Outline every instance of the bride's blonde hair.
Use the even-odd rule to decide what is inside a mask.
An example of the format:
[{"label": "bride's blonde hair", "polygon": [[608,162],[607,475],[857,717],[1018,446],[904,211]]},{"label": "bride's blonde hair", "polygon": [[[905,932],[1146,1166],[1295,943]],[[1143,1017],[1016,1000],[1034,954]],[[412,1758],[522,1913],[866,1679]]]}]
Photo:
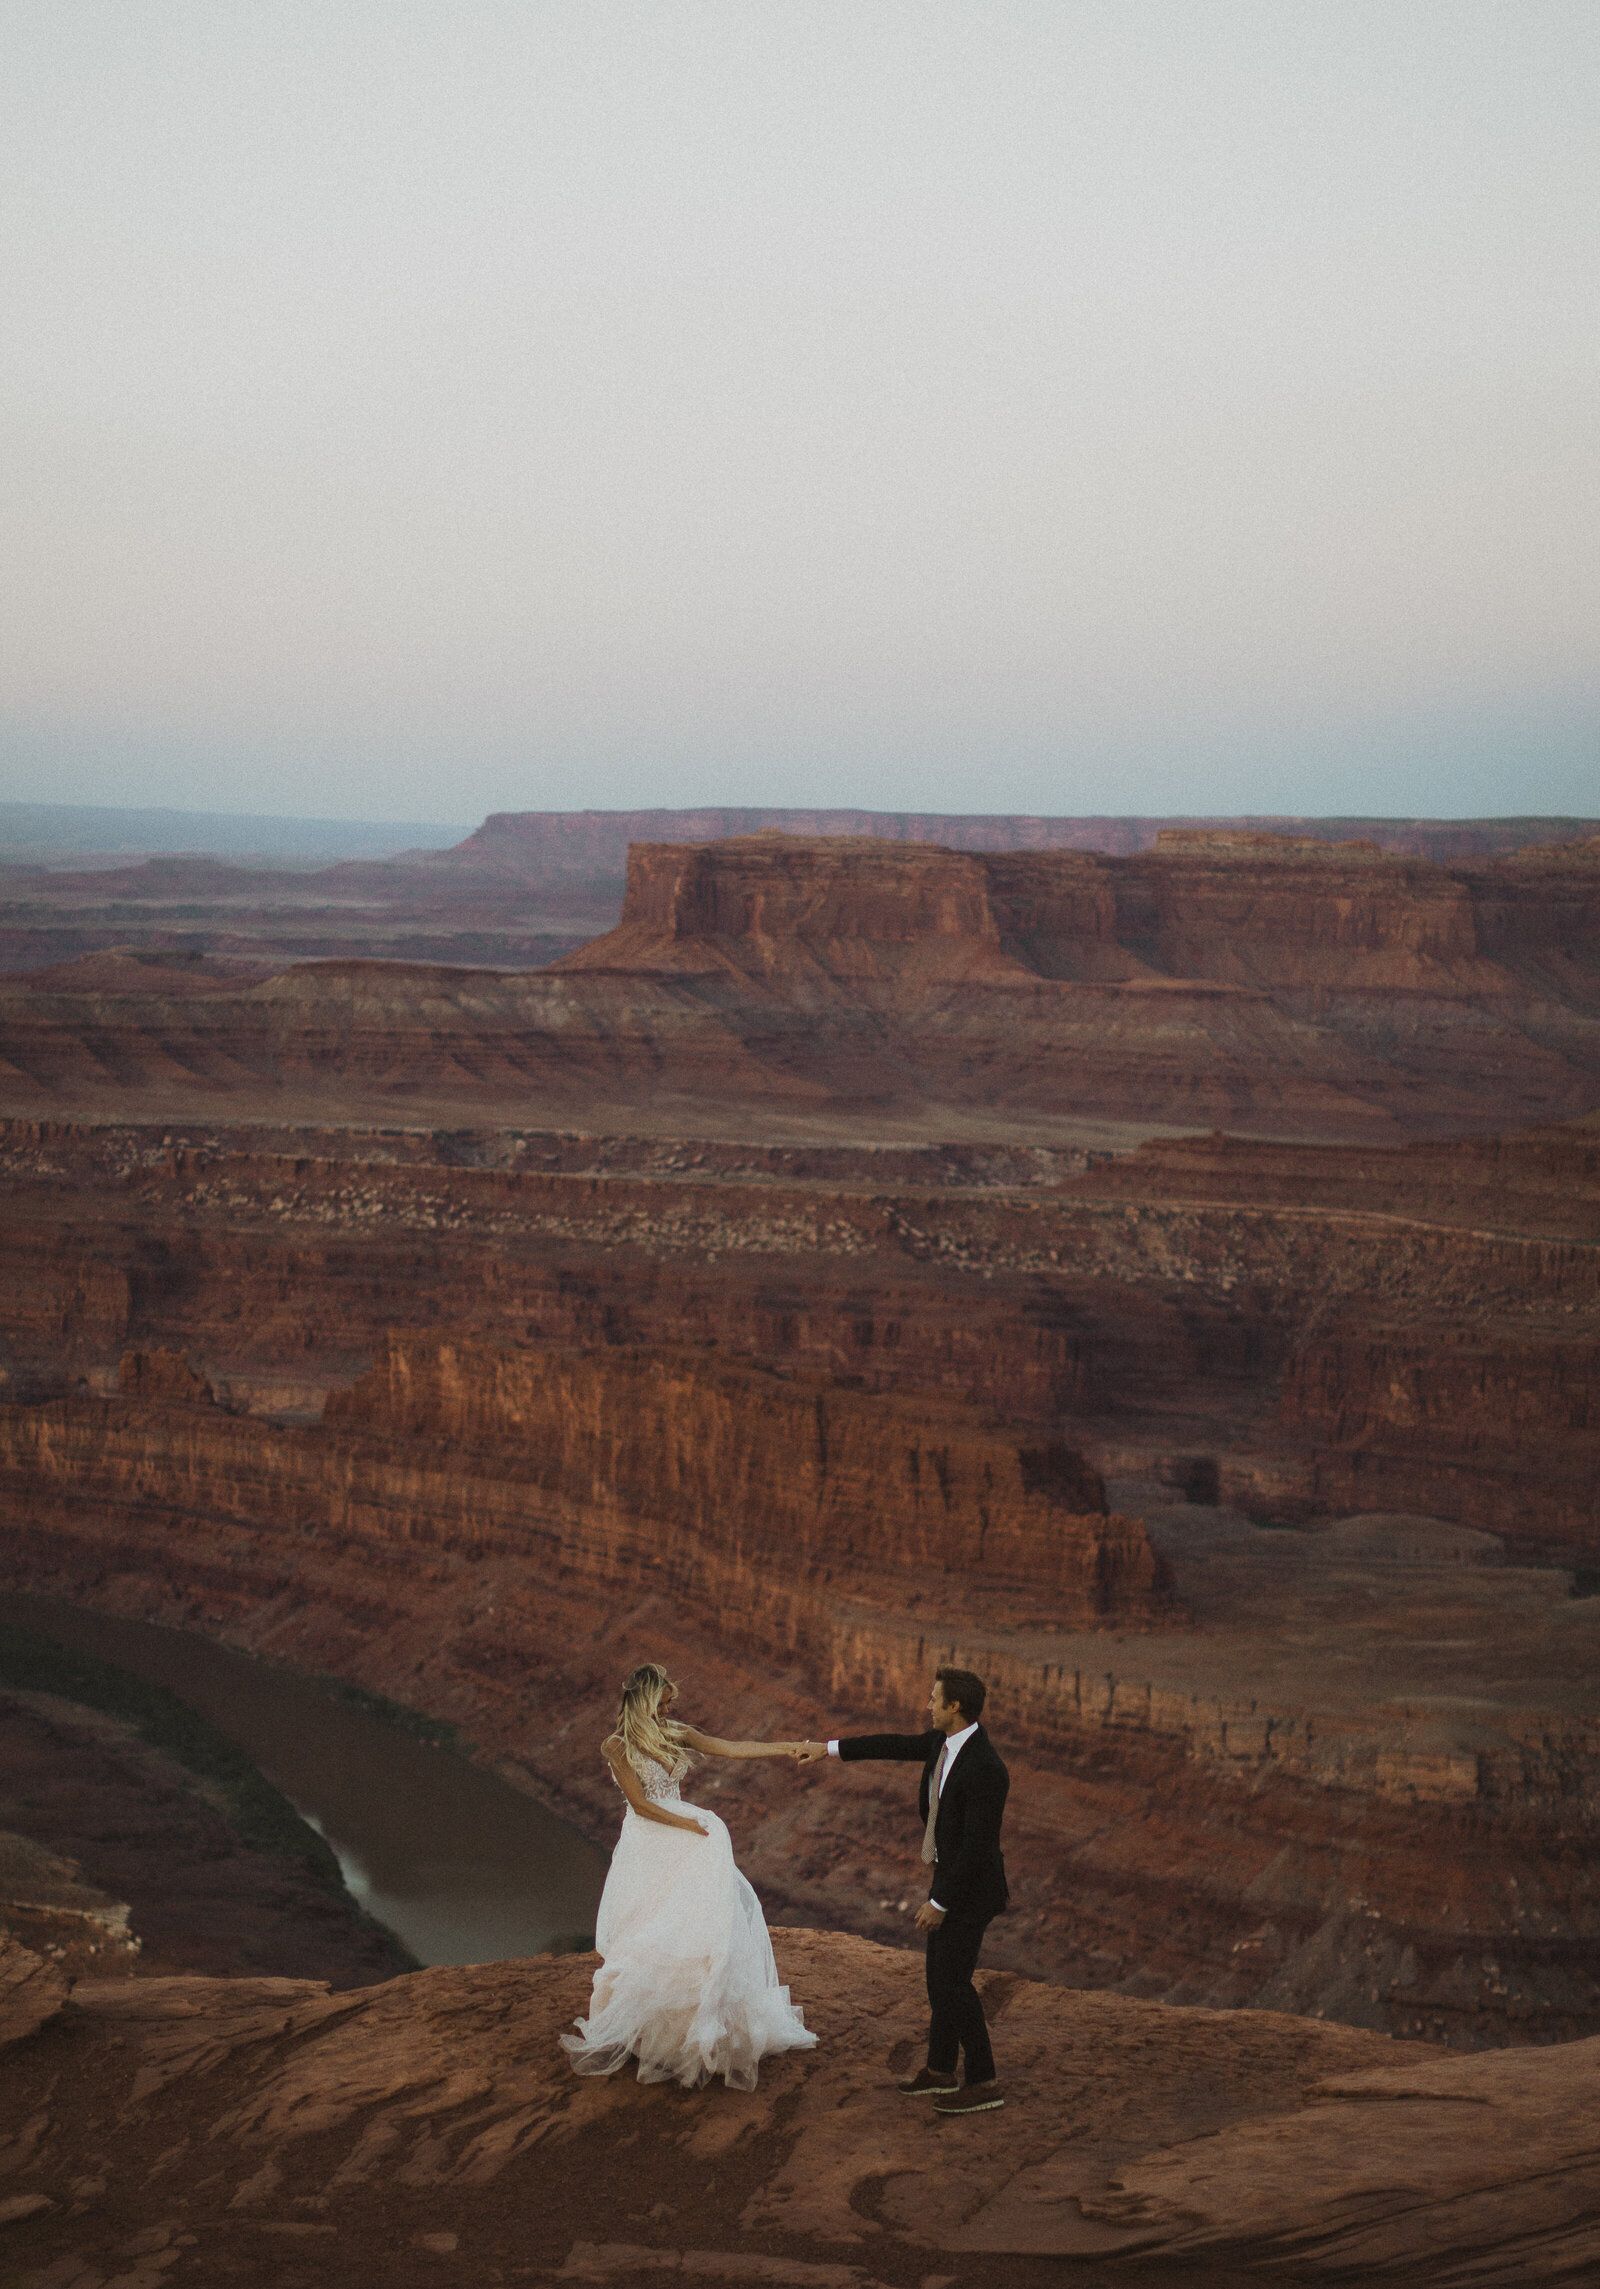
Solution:
[{"label": "bride's blonde hair", "polygon": [[650,1757],[670,1771],[688,1756],[684,1743],[685,1726],[664,1713],[678,1689],[661,1665],[647,1662],[634,1670],[624,1685],[614,1730],[628,1750]]}]

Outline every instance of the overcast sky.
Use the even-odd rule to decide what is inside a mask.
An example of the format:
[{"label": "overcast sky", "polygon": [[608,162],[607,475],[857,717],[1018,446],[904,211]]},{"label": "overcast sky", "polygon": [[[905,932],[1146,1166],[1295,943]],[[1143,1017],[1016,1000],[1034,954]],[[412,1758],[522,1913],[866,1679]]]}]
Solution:
[{"label": "overcast sky", "polygon": [[469,823],[489,809],[731,801],[980,811],[1600,812],[1600,9],[1593,0],[917,0],[0,0],[0,396],[4,425],[0,796]]}]

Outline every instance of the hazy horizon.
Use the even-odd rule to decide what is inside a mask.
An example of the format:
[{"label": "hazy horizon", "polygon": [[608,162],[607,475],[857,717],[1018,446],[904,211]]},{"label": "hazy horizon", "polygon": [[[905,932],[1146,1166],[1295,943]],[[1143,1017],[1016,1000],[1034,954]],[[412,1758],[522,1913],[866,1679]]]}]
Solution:
[{"label": "hazy horizon", "polygon": [[526,809],[779,806],[1069,815],[1586,816],[1600,808],[1600,202],[1600,14],[1571,0],[1353,0],[1337,11],[1281,0],[1036,0],[942,12],[882,0],[739,7],[722,0],[383,0],[219,11],[196,0],[16,0],[0,9],[1,391],[9,446],[0,688],[0,794],[9,800],[398,823]]},{"label": "hazy horizon", "polygon": [[[1004,808],[964,810],[925,804],[886,806],[868,803],[750,804],[684,802],[626,805],[512,806],[513,814],[627,816],[657,811],[674,815],[703,810],[790,812],[797,810],[823,813],[852,811],[888,817],[915,815],[952,818],[1086,819],[1098,817],[1140,820],[1207,818],[1248,821],[1301,819],[1324,822],[1360,819],[1376,824],[1468,825],[1506,820],[1532,820],[1587,824],[1600,819],[1600,811],[1560,812],[1503,809],[1477,813],[1421,813],[1397,810],[1360,813],[1326,810],[1239,813],[1150,811],[1131,808],[1116,812],[1021,812]],[[475,832],[495,813],[476,813],[456,821],[291,811],[252,810],[155,804],[141,805],[75,804],[0,796],[0,844],[4,843],[3,825],[19,814],[84,819],[96,817],[210,819],[306,826],[420,828],[465,835]]]}]

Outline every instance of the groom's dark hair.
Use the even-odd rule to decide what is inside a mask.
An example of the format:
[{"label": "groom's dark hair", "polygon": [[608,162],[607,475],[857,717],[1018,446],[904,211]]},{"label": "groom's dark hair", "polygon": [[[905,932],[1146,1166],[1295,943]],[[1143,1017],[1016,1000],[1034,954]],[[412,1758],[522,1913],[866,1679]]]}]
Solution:
[{"label": "groom's dark hair", "polygon": [[946,1701],[954,1704],[969,1721],[975,1722],[980,1718],[986,1699],[986,1687],[983,1680],[974,1673],[961,1668],[941,1667],[936,1672],[936,1680],[942,1687]]}]

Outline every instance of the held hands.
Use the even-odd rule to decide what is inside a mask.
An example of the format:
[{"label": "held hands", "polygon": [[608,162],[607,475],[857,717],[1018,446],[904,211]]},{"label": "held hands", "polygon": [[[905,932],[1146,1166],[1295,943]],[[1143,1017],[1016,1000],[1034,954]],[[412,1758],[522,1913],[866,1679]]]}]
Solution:
[{"label": "held hands", "polygon": [[789,1744],[789,1753],[795,1761],[804,1764],[827,1759],[827,1742],[807,1741]]}]

